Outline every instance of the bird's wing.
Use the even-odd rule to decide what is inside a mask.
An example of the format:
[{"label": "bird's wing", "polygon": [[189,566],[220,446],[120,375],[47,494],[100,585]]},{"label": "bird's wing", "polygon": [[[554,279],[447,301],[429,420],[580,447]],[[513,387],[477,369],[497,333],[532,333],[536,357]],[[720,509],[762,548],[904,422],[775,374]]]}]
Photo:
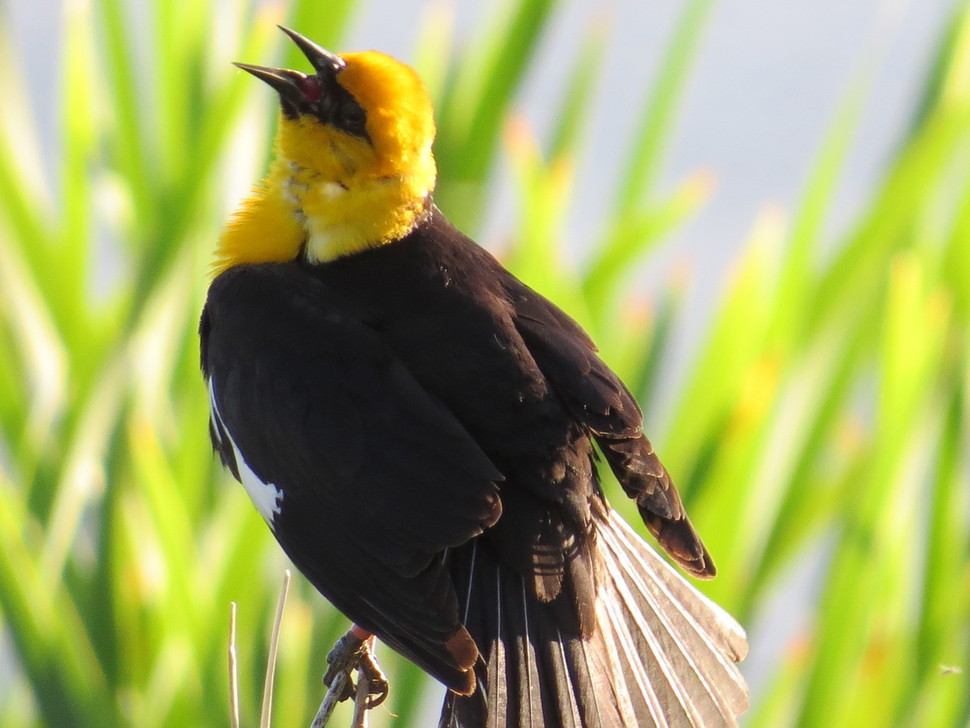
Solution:
[{"label": "bird's wing", "polygon": [[497,485],[502,476],[449,411],[425,391],[373,330],[299,266],[238,266],[214,280],[201,324],[203,368],[210,386],[214,442],[227,466],[250,490],[288,555],[309,580],[349,617],[455,688],[471,688],[461,682],[478,653],[460,625],[454,588],[442,564],[444,551],[477,535],[496,521],[502,511]]},{"label": "bird's wing", "polygon": [[514,306],[516,326],[540,368],[570,410],[598,436],[622,438],[638,436],[641,432],[642,413],[635,399],[616,374],[599,358],[595,344],[578,324],[550,301],[510,276],[506,282],[506,288]]},{"label": "bird's wing", "polygon": [[621,381],[598,356],[595,345],[579,325],[549,301],[517,280],[510,277],[505,285],[515,310],[515,324],[537,364],[573,415],[590,429],[611,468],[627,495],[636,501],[643,520],[660,544],[683,568],[697,577],[710,578],[715,572],[712,560],[688,519],[680,498],[667,472],[642,431],[642,413],[633,396]]}]

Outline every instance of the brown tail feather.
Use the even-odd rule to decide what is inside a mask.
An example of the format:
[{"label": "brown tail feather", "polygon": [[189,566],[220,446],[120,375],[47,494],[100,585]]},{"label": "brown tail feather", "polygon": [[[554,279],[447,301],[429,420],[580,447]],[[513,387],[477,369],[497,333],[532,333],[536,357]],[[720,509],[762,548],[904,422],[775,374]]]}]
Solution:
[{"label": "brown tail feather", "polygon": [[478,689],[472,696],[447,695],[439,728],[726,728],[737,725],[736,718],[747,706],[747,688],[736,664],[746,652],[745,634],[729,615],[697,592],[638,537],[615,512],[599,522],[598,550],[602,559],[596,603],[597,629],[587,638],[562,632],[547,612],[547,607],[529,594],[522,579],[492,558],[486,545],[471,544],[455,553],[452,568],[462,597],[465,622],[485,658],[477,665]]}]

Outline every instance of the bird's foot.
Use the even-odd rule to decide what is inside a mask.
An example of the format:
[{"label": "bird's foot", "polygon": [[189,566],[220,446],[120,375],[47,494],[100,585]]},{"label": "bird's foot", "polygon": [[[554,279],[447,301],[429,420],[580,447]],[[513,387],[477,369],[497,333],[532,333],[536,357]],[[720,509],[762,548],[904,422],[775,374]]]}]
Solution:
[{"label": "bird's foot", "polygon": [[369,640],[364,642],[357,667],[359,674],[359,680],[366,683],[367,687],[366,693],[367,699],[366,708],[370,709],[382,704],[387,697],[389,690],[388,682],[372,651],[373,637]]},{"label": "bird's foot", "polygon": [[357,666],[364,651],[364,639],[359,637],[351,630],[337,641],[327,657],[328,668],[323,677],[323,682],[332,692],[336,692],[336,697],[339,702],[352,697],[357,693],[351,676],[353,671]]},{"label": "bird's foot", "polygon": [[[323,677],[323,682],[328,688],[328,692],[310,728],[319,728],[325,725],[336,703],[351,698],[355,698],[355,725],[358,724],[358,714],[362,720],[363,711],[376,707],[385,701],[388,693],[388,682],[372,652],[373,636],[355,626],[337,641],[327,657],[328,668]],[[352,675],[355,668],[358,672],[358,681],[355,686]]]},{"label": "bird's foot", "polygon": [[[324,684],[331,688],[345,686],[338,698],[341,701],[355,696],[359,692],[351,676],[354,669],[359,672],[359,680],[367,682],[368,708],[374,708],[386,699],[388,692],[388,683],[372,651],[373,638],[355,626],[336,642],[327,658],[328,668],[323,677]],[[346,678],[338,680],[342,675]]]}]

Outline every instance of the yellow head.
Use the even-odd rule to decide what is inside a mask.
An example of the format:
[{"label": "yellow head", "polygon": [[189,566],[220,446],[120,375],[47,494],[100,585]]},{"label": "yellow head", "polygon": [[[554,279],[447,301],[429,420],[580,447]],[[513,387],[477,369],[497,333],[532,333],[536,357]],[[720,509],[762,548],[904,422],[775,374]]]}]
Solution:
[{"label": "yellow head", "polygon": [[432,106],[425,86],[414,70],[382,53],[372,51],[334,55],[294,32],[284,28],[315,68],[316,74],[236,64],[269,84],[280,93],[281,111],[275,146],[276,157],[265,180],[229,222],[220,241],[216,263],[217,272],[241,263],[280,262],[304,256],[312,262],[323,262],[398,240],[411,231],[427,212],[436,177],[432,147],[435,131]]}]

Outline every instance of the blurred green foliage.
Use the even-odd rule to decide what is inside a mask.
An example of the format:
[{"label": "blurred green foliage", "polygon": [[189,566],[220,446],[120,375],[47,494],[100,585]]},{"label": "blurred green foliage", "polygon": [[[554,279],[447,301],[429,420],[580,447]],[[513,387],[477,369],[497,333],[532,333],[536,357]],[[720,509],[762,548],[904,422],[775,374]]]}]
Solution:
[{"label": "blurred green foliage", "polygon": [[[207,437],[207,405],[197,368],[196,318],[205,293],[208,259],[222,219],[266,163],[272,114],[250,79],[227,66],[235,58],[267,63],[285,46],[273,23],[283,21],[325,45],[336,46],[358,3],[296,1],[287,7],[171,0],[146,3],[149,23],[135,23],[124,0],[66,2],[55,168],[47,176],[7,16],[0,18],[0,75],[4,80],[0,143],[0,621],[16,670],[0,682],[0,724],[7,727],[228,725],[226,649],[228,602],[238,601],[243,725],[256,725],[268,630],[284,560],[244,495],[214,464]],[[791,222],[767,216],[754,226],[663,432],[652,433],[724,575],[703,588],[747,623],[756,617],[777,584],[811,552],[825,556],[811,623],[786,646],[745,720],[747,726],[959,728],[970,722],[970,528],[968,524],[970,368],[970,12],[962,5],[953,17],[911,127],[870,200],[832,253],[822,236],[860,110],[861,93],[851,91],[823,146]],[[557,244],[575,189],[570,165],[584,136],[584,115],[597,82],[595,65],[583,63],[563,76],[559,127],[539,143],[508,112],[558,4],[553,0],[505,2],[469,49],[455,50],[443,17],[430,13],[417,58],[439,103],[440,206],[474,232],[499,154],[510,159],[521,211],[507,261],[520,276],[561,303],[591,330],[609,361],[647,403],[653,401],[666,339],[679,320],[681,292],[673,282],[646,312],[630,304],[630,271],[704,200],[704,185],[693,177],[665,192],[654,184],[673,116],[711,1],[688,0],[644,108],[599,241],[580,270],[569,268]],[[284,622],[275,708],[276,725],[305,725],[319,700],[323,656],[346,622],[300,583]],[[387,709],[374,712],[373,725],[417,725],[430,682],[385,650],[394,685]],[[608,40],[593,29],[585,41],[593,56]]]}]

